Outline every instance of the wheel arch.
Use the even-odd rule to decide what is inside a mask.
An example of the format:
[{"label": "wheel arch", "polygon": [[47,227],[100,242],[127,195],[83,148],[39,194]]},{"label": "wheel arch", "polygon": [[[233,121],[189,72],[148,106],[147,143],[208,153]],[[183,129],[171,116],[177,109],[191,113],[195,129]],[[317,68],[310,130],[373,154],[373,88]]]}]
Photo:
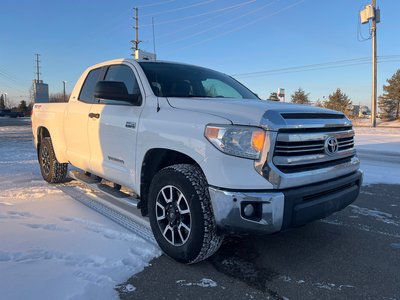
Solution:
[{"label": "wheel arch", "polygon": [[36,144],[37,154],[39,154],[40,145],[42,140],[47,137],[51,139],[54,150],[55,155],[57,159],[60,163],[68,163],[68,161],[62,154],[59,141],[57,140],[53,140],[58,137],[56,137],[50,133],[50,132],[47,127],[43,126],[39,126],[37,129],[37,139]]},{"label": "wheel arch", "polygon": [[42,126],[41,126],[37,128],[37,143],[36,147],[37,151],[37,154],[39,154],[40,145],[43,139],[47,137],[51,138],[50,132],[49,131],[46,127]]},{"label": "wheel arch", "polygon": [[140,206],[142,215],[147,216],[148,213],[147,208],[147,204],[149,189],[152,179],[157,172],[166,167],[177,164],[189,164],[198,166],[201,169],[199,165],[194,159],[187,155],[181,152],[169,149],[161,148],[154,148],[147,151],[145,155],[141,166],[140,181]]}]

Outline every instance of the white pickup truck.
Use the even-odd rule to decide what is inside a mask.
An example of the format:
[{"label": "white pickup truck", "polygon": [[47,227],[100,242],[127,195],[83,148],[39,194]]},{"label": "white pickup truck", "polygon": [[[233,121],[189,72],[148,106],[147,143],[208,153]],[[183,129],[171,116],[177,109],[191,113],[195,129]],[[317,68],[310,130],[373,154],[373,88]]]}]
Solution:
[{"label": "white pickup truck", "polygon": [[205,68],[178,63],[117,59],[92,66],[83,73],[74,88],[68,103],[35,104],[32,117],[32,129],[43,179],[51,183],[61,183],[66,177],[68,163],[98,180],[107,180],[137,196],[142,215],[149,217],[152,230],[159,245],[166,254],[180,262],[191,263],[201,261],[217,251],[225,235],[236,233],[253,234],[269,234],[296,227],[327,216],[346,207],[357,198],[363,180],[354,146],[354,133],[351,122],[342,113],[314,107],[263,101],[241,84],[227,75]]}]

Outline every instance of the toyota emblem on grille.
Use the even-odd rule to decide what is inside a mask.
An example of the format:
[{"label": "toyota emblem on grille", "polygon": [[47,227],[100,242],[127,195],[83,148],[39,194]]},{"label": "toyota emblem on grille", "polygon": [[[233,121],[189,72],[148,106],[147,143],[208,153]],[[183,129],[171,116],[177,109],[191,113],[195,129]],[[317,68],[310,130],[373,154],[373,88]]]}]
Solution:
[{"label": "toyota emblem on grille", "polygon": [[338,151],[339,145],[337,139],[334,137],[328,137],[325,141],[324,147],[325,149],[325,153],[329,155],[333,155],[337,153]]}]

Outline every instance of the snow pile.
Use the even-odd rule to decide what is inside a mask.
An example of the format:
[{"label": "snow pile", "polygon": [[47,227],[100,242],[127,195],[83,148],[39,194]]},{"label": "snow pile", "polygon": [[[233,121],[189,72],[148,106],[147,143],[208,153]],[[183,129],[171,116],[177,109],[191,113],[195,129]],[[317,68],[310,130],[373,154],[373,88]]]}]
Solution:
[{"label": "snow pile", "polygon": [[133,274],[142,271],[151,259],[160,254],[160,249],[72,199],[54,186],[47,184],[42,180],[36,158],[35,150],[32,144],[32,136],[29,127],[19,126],[17,127],[0,127],[0,283],[1,299],[112,299],[118,296],[114,289],[115,285],[124,281]]}]

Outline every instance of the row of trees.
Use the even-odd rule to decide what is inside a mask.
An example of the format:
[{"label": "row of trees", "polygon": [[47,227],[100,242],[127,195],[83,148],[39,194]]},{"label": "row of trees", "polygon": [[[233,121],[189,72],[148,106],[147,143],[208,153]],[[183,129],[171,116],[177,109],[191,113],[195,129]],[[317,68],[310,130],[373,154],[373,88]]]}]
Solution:
[{"label": "row of trees", "polygon": [[[16,106],[12,106],[10,102],[11,101],[6,101],[5,97],[1,94],[0,97],[0,109],[9,109],[16,112],[21,112],[27,115],[29,115],[32,110],[33,106],[33,102],[27,103],[27,101],[23,100]],[[69,98],[69,95],[65,95],[65,97],[63,93],[58,93],[54,94],[50,94],[49,98],[49,102],[67,102]]]},{"label": "row of trees", "polygon": [[0,109],[9,109],[16,112],[21,112],[27,115],[29,115],[32,110],[33,106],[33,102],[30,102],[28,105],[27,102],[24,100],[20,101],[20,103],[16,106],[12,106],[10,101],[6,101],[5,97],[2,95],[0,95]]},{"label": "row of trees", "polygon": [[[349,114],[350,112],[349,110],[352,104],[352,102],[347,95],[338,88],[337,90],[328,96],[328,100],[321,102],[319,99],[316,103],[316,107],[317,106],[344,112],[345,114]],[[293,103],[300,104],[311,105],[309,94],[305,92],[302,88],[297,89],[291,96],[291,102]],[[280,101],[276,93],[271,93],[269,100]]]},{"label": "row of trees", "polygon": [[[379,98],[379,106],[382,118],[388,120],[400,119],[400,69],[389,79],[387,79],[387,85],[382,86],[384,92]],[[329,95],[327,100],[322,103],[319,99],[316,104],[318,106],[343,112],[348,115],[350,114],[350,109],[352,102],[347,95],[338,88],[336,91]],[[309,96],[301,87],[291,95],[291,102],[293,103],[310,105],[311,103]],[[272,100],[279,101],[277,93],[271,93],[269,99]]]}]

